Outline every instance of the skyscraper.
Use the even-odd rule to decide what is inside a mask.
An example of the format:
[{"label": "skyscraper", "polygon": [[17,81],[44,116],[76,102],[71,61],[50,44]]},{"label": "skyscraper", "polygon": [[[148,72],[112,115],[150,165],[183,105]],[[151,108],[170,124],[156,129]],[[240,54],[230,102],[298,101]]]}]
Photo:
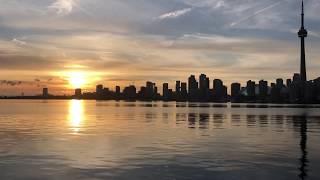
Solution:
[{"label": "skyscraper", "polygon": [[181,90],[181,82],[180,81],[176,81],[176,90],[175,90],[177,94],[179,94]]},{"label": "skyscraper", "polygon": [[101,98],[103,94],[103,85],[99,84],[101,85],[97,85],[96,88],[96,94],[97,98]]},{"label": "skyscraper", "polygon": [[206,101],[208,99],[209,87],[209,78],[206,78],[208,77],[204,74],[201,74],[199,77],[199,94],[198,94],[201,101]]},{"label": "skyscraper", "polygon": [[120,86],[116,86],[116,94],[117,96],[121,94],[121,90]]},{"label": "skyscraper", "polygon": [[279,78],[276,80],[276,86],[281,89],[282,87],[283,89],[284,84],[283,79]]},{"label": "skyscraper", "polygon": [[201,74],[199,78],[200,87],[199,85],[200,90],[205,91],[208,89],[209,89],[209,80],[206,76],[205,74]]},{"label": "skyscraper", "polygon": [[259,96],[261,100],[263,100],[267,97],[268,93],[268,82],[263,80],[262,80],[260,81],[259,82]]},{"label": "skyscraper", "polygon": [[44,97],[48,97],[49,96],[49,92],[48,88],[43,88],[43,91],[42,96]]},{"label": "skyscraper", "polygon": [[75,89],[75,92],[74,96],[78,99],[80,99],[82,95],[82,90],[80,88],[76,88],[78,89]]},{"label": "skyscraper", "polygon": [[182,82],[181,85],[181,96],[182,100],[186,100],[188,96],[187,85],[187,83],[186,82]]},{"label": "skyscraper", "polygon": [[198,81],[197,83],[196,79],[194,75],[191,75],[188,80],[188,86],[189,84],[188,88],[188,92],[191,93],[192,91],[196,91],[198,88]]},{"label": "skyscraper", "polygon": [[155,88],[155,83],[151,82],[147,81],[149,82],[146,82],[146,91],[144,97],[148,99],[150,99],[154,96]]},{"label": "skyscraper", "polygon": [[304,27],[304,4],[303,0],[302,1],[302,5],[301,22],[301,27],[298,33],[299,38],[300,36],[301,42],[301,58],[300,71],[301,81],[305,82],[306,81],[307,81],[306,69],[305,54],[305,43],[304,39],[306,38],[308,33],[306,29]]},{"label": "skyscraper", "polygon": [[239,96],[240,94],[241,88],[241,84],[239,83],[232,83],[231,86],[231,96],[234,98]]},{"label": "skyscraper", "polygon": [[169,84],[167,83],[163,83],[163,96],[166,100],[169,96]]},{"label": "skyscraper", "polygon": [[224,84],[223,86],[223,81],[219,79],[214,79],[213,82],[213,88],[214,94],[216,98],[217,100],[217,98],[221,98],[224,94],[223,93],[224,89],[223,88]]},{"label": "skyscraper", "polygon": [[198,81],[197,83],[196,79],[194,75],[191,75],[188,80],[188,87],[189,99],[193,101],[197,99],[198,87]]},{"label": "skyscraper", "polygon": [[255,87],[256,85],[254,81],[249,80],[247,83],[247,88],[246,86],[247,92],[247,96],[250,97],[255,97],[256,93],[255,95]]}]

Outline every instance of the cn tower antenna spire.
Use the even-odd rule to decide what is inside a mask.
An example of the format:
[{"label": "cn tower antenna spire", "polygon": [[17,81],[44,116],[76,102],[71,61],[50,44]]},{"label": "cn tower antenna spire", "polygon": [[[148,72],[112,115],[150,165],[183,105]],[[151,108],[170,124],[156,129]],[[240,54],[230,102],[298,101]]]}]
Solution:
[{"label": "cn tower antenna spire", "polygon": [[302,0],[302,7],[301,20],[301,27],[305,28],[304,27],[304,1]]}]

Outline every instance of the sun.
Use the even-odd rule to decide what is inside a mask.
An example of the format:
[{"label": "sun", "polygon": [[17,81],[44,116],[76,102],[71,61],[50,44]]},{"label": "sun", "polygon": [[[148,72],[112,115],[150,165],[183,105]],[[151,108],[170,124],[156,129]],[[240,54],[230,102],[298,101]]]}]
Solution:
[{"label": "sun", "polygon": [[72,70],[65,70],[67,71],[63,71],[53,72],[52,75],[55,76],[60,77],[63,82],[63,86],[69,89],[75,89],[79,88],[88,90],[89,89],[95,86],[92,86],[98,82],[101,82],[101,76],[102,76],[106,73],[88,71]]},{"label": "sun", "polygon": [[87,82],[87,80],[85,74],[80,72],[72,72],[68,73],[68,78],[67,78],[69,82],[69,85],[73,88],[82,88]]}]

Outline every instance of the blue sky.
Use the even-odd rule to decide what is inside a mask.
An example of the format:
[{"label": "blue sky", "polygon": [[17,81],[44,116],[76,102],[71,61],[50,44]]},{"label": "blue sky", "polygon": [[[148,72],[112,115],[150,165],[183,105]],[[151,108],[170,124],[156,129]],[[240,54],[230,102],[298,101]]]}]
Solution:
[{"label": "blue sky", "polygon": [[[0,90],[4,94],[13,93],[12,89],[29,93],[36,91],[39,87],[48,86],[57,92],[65,93],[65,86],[68,72],[83,72],[89,81],[86,88],[90,89],[95,83],[103,83],[109,86],[131,84],[141,85],[144,81],[149,80],[159,83],[166,81],[172,83],[176,80],[186,80],[190,74],[198,75],[203,72],[212,78],[222,78],[228,86],[232,82],[238,81],[242,83],[249,79],[258,80],[263,79],[271,81],[278,77],[289,78],[299,69],[299,40],[296,34],[300,25],[300,0],[160,0],[25,0],[0,0],[0,80],[13,81],[23,81],[13,86],[9,83],[1,83]],[[309,79],[318,77],[319,68],[320,26],[318,15],[320,8],[320,0],[305,0],[306,16],[306,27],[309,31],[309,36],[307,40],[307,62]]]}]

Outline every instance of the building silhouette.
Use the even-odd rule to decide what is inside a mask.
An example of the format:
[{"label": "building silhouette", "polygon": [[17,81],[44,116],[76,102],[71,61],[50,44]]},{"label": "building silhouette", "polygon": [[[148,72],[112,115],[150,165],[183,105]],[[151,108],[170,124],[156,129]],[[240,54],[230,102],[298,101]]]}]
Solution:
[{"label": "building silhouette", "polygon": [[49,97],[49,92],[48,88],[43,88],[42,96],[45,98]]},{"label": "building silhouette", "polygon": [[170,98],[169,88],[169,84],[167,83],[163,83],[163,93],[162,91],[163,96],[163,100],[169,100]]},{"label": "building silhouette", "polygon": [[249,97],[251,100],[255,97],[256,93],[255,95],[255,89],[256,85],[255,81],[250,80],[248,81],[247,82],[247,87],[246,87],[248,99]]},{"label": "building silhouette", "polygon": [[181,92],[181,81],[176,81],[176,91],[174,92],[179,93]]},{"label": "building silhouette", "polygon": [[209,79],[205,74],[201,74],[199,77],[199,90],[198,97],[200,101],[207,101],[207,100],[209,97],[209,88],[210,84]]},{"label": "building silhouette", "polygon": [[232,102],[237,102],[239,101],[241,97],[240,98],[241,94],[241,84],[239,83],[232,83],[231,86],[231,98]]},{"label": "building silhouette", "polygon": [[265,101],[268,95],[268,82],[264,80],[260,80],[259,83],[259,100],[264,101]]},{"label": "building silhouette", "polygon": [[213,90],[214,100],[220,102],[220,101],[224,101],[225,98],[227,94],[227,90],[225,86],[223,85],[223,81],[219,79],[214,79],[213,82]]},{"label": "building silhouette", "polygon": [[75,98],[79,99],[82,98],[82,90],[80,88],[76,88],[78,89],[75,89],[75,93],[74,94]]},{"label": "building silhouette", "polygon": [[188,88],[189,98],[192,102],[192,100],[197,100],[198,88],[198,83],[194,75],[191,75],[188,80]]}]

